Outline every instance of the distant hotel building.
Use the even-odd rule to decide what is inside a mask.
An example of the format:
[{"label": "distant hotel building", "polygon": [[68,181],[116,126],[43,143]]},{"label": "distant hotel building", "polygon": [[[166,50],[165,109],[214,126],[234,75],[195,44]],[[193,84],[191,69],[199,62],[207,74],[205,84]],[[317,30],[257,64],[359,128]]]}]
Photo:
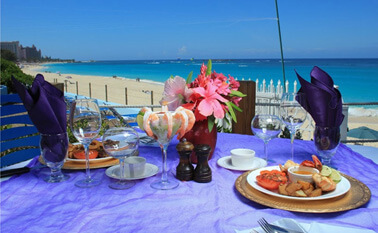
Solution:
[{"label": "distant hotel building", "polygon": [[23,46],[19,44],[19,41],[14,41],[10,42],[1,42],[1,49],[4,50],[8,50],[14,53],[16,56],[18,60],[39,60],[42,58],[41,54],[41,50],[37,50],[37,49],[34,45],[31,47],[23,47]]}]

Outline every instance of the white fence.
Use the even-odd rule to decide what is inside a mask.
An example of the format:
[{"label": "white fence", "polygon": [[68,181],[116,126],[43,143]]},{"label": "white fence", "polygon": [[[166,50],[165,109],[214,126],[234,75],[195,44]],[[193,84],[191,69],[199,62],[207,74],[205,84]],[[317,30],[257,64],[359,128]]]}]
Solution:
[{"label": "white fence", "polygon": [[[264,78],[261,83],[257,78],[256,83],[256,114],[269,114],[280,115],[279,110],[279,101],[283,93],[284,89],[280,80],[278,80],[276,85],[274,85],[274,81],[270,80],[269,85]],[[306,120],[300,129],[302,134],[302,138],[308,140],[313,139],[313,132],[315,124],[310,114],[307,114],[307,118]],[[345,116],[344,120],[340,128],[341,134],[341,140],[346,140],[347,129],[348,113],[348,107],[344,105],[343,109],[343,113]],[[289,81],[285,81],[285,88],[286,92],[297,92],[297,81],[294,81],[290,86]]]}]

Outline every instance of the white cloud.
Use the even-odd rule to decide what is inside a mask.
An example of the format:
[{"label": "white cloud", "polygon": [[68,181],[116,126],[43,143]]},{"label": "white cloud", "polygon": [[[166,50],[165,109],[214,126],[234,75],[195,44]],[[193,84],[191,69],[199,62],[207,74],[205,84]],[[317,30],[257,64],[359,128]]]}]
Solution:
[{"label": "white cloud", "polygon": [[182,47],[178,49],[178,54],[180,54],[181,55],[186,53],[187,52],[187,48],[185,45],[183,46]]}]

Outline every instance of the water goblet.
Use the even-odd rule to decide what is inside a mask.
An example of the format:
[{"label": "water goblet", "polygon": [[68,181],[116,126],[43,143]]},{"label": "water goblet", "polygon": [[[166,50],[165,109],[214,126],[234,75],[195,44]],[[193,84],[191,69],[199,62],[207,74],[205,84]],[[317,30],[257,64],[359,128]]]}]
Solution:
[{"label": "water goblet", "polygon": [[134,129],[127,127],[114,127],[116,128],[111,128],[106,131],[105,132],[102,138],[104,149],[109,155],[120,160],[120,175],[118,181],[110,184],[109,187],[115,189],[126,189],[130,188],[134,186],[135,182],[125,180],[125,159],[130,156],[133,155],[136,150],[138,150],[139,142],[139,138],[138,134]]},{"label": "water goblet", "polygon": [[62,168],[68,153],[68,138],[67,133],[63,133],[59,134],[41,134],[40,145],[42,157],[47,165],[51,170],[51,174],[43,179],[49,183],[56,183],[61,182],[67,180],[69,176],[61,172],[61,168]]},{"label": "water goblet", "polygon": [[[258,137],[264,141],[264,153],[265,159],[268,165],[268,160],[267,145],[270,140],[278,136],[278,135],[281,131],[281,121],[278,116],[274,115],[257,115],[252,119],[251,126],[252,132]],[[269,162],[274,162],[273,160],[269,160]]]},{"label": "water goblet", "polygon": [[99,107],[96,99],[75,99],[71,104],[70,111],[70,115],[71,129],[73,134],[80,143],[84,146],[86,165],[86,176],[84,180],[79,180],[74,184],[78,187],[87,188],[99,185],[101,182],[101,180],[92,178],[90,173],[89,154],[89,146],[93,139],[97,137],[100,131],[101,127],[101,115]]},{"label": "water goblet", "polygon": [[336,152],[340,141],[340,127],[324,127],[316,125],[315,127],[314,134],[314,143],[317,149],[318,153],[318,154],[321,158],[321,162],[325,165],[330,166],[331,162],[331,159]]},{"label": "water goblet", "polygon": [[290,132],[291,146],[291,160],[294,161],[294,140],[296,131],[300,128],[304,121],[306,120],[307,114],[306,110],[303,108],[299,102],[304,103],[306,98],[304,93],[284,93],[281,99],[280,106],[280,110],[281,118],[284,123]]}]

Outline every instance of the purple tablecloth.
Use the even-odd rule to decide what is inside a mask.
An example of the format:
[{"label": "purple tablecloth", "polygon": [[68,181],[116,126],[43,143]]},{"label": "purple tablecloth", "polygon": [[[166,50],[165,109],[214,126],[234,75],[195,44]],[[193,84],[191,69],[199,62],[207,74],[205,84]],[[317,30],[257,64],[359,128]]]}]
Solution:
[{"label": "purple tablecloth", "polygon": [[[270,221],[274,221],[284,217],[293,218],[301,222],[310,222],[315,221],[338,225],[367,228],[378,231],[378,165],[367,159],[342,144],[333,159],[335,166],[342,172],[358,179],[367,185],[372,193],[371,200],[365,205],[356,209],[343,212],[326,214],[313,214],[299,213],[270,208],[253,202],[240,195],[234,186],[234,182],[243,172],[231,171],[218,166],[216,162],[220,157],[228,156],[233,148],[250,148],[256,151],[257,156],[261,156],[263,152],[263,142],[253,136],[220,133],[218,137],[217,147],[214,154],[214,158],[209,161],[213,174],[213,179],[211,183],[181,182],[177,189],[165,191],[151,189],[150,184],[156,177],[149,178],[137,181],[135,186],[128,190],[112,190],[107,186],[112,180],[105,175],[105,169],[97,169],[92,171],[95,176],[102,177],[103,182],[100,186],[89,189],[82,189],[74,186],[75,181],[84,177],[84,171],[68,171],[71,177],[67,182],[56,184],[49,184],[38,178],[32,173],[17,176],[1,183],[1,232],[8,232],[233,232],[235,228],[240,230],[255,227],[259,218],[264,217]],[[290,156],[290,141],[286,139],[274,139],[268,144],[269,156],[278,163],[284,163]],[[315,154],[314,142],[295,140],[295,150],[297,161],[311,159],[311,154]],[[161,167],[161,158],[160,149],[155,147],[140,147],[140,155],[146,158],[148,163],[152,163]],[[173,168],[178,164],[178,155],[175,148],[177,141],[173,141],[168,152],[168,165]]]}]

